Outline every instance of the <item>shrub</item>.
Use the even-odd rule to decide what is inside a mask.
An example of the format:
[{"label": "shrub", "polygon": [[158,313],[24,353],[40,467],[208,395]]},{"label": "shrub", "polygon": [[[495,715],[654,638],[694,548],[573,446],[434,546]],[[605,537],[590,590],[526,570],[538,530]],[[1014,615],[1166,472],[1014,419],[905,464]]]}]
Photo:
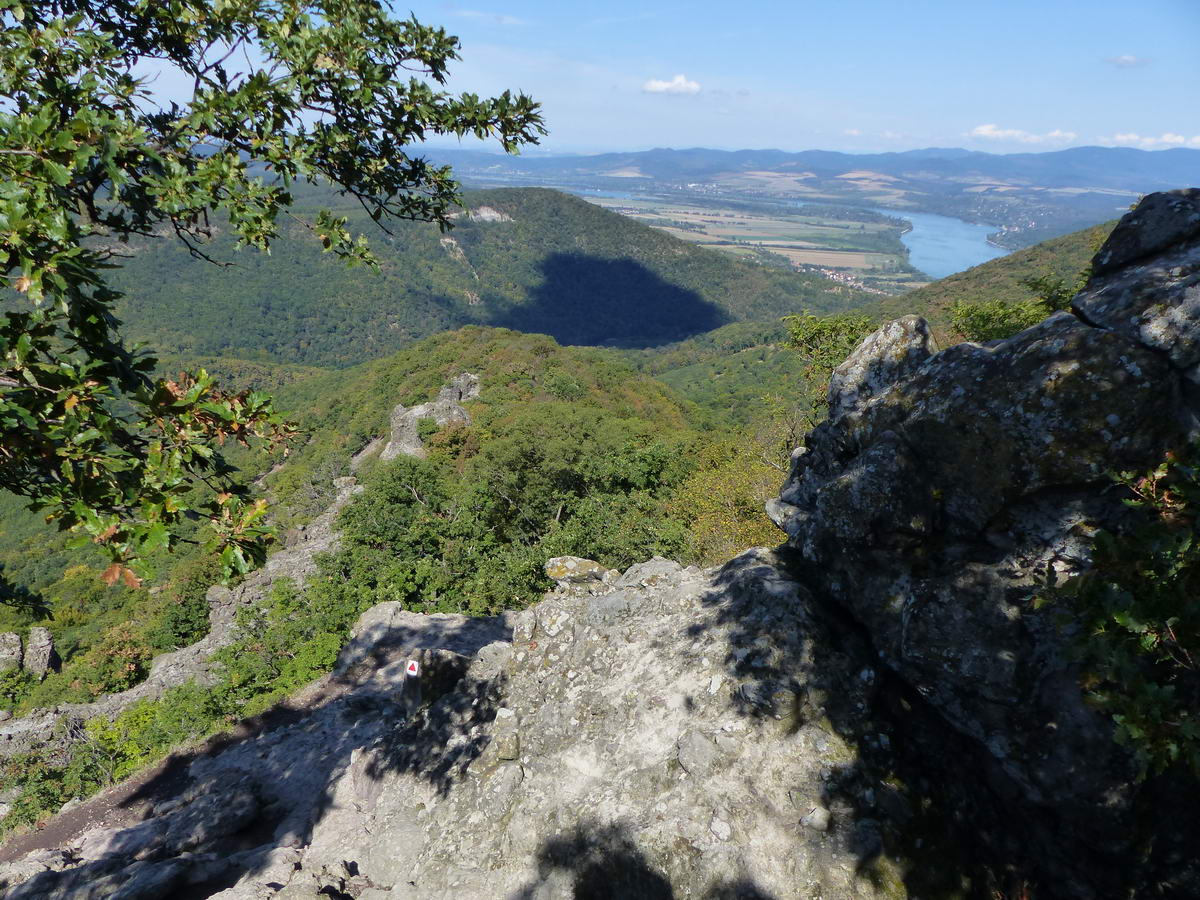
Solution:
[{"label": "shrub", "polygon": [[1051,585],[1041,599],[1059,600],[1071,612],[1070,621],[1083,623],[1073,647],[1085,673],[1083,685],[1092,704],[1111,715],[1118,739],[1133,748],[1144,775],[1180,763],[1200,775],[1200,530],[1196,521],[1200,505],[1200,456],[1194,448],[1182,458],[1170,457],[1148,474],[1123,473],[1117,479],[1129,492],[1127,504],[1141,512],[1139,524],[1120,533],[1100,532],[1095,539],[1092,567],[1059,585]]}]

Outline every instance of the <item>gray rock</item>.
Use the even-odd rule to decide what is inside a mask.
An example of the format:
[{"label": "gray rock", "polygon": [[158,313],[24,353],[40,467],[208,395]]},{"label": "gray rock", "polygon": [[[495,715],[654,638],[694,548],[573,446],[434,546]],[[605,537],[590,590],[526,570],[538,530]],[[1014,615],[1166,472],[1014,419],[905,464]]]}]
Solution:
[{"label": "gray rock", "polygon": [[1094,276],[1107,275],[1126,266],[1185,243],[1200,235],[1200,189],[1192,188],[1150,194],[1143,198],[1133,210],[1125,214],[1095,257],[1092,270]]},{"label": "gray rock", "polygon": [[22,646],[20,636],[13,632],[2,632],[0,636],[0,672],[6,672],[22,667]]},{"label": "gray rock", "polygon": [[188,868],[186,863],[177,860],[164,861],[138,867],[135,873],[110,895],[111,900],[158,900],[174,896],[175,889],[183,883]]},{"label": "gray rock", "polygon": [[170,853],[176,853],[200,847],[236,833],[254,821],[261,808],[253,779],[247,777],[240,780],[226,782],[212,793],[196,799],[164,820],[169,825],[162,841]]},{"label": "gray rock", "polygon": [[471,421],[470,415],[460,404],[479,398],[479,377],[470,373],[462,373],[444,386],[435,400],[410,408],[398,404],[392,411],[390,423],[390,436],[379,457],[381,461],[388,461],[403,455],[424,458],[426,451],[419,434],[419,424],[422,419],[432,419],[441,427],[451,424],[469,425]]},{"label": "gray rock", "polygon": [[171,822],[170,818],[151,818],[132,826],[95,829],[84,834],[78,845],[78,858],[84,861],[94,861],[110,857],[133,859],[150,851],[154,851],[162,845]]},{"label": "gray rock", "polygon": [[[1032,821],[1051,812],[1072,836],[1069,847],[1055,838],[1054,856],[1031,853],[1073,896],[1096,896],[1105,890],[1096,850],[1133,857],[1129,837],[1143,813],[1128,751],[1111,739],[1111,723],[1086,705],[1060,629],[1031,603],[1041,571],[1087,564],[1091,536],[1098,527],[1117,527],[1127,513],[1110,486],[1109,471],[1148,469],[1195,432],[1200,409],[1189,382],[1200,355],[1200,193],[1152,195],[1127,217],[1098,257],[1097,275],[1073,302],[1078,315],[1062,312],[1005,341],[954,346],[862,392],[838,393],[839,415],[814,429],[769,514],[817,572],[813,587],[852,614],[889,668],[988,756],[989,781]],[[887,326],[862,344],[848,370],[871,371],[870,353],[888,354],[897,341],[887,335],[911,333],[911,326]],[[1035,849],[1041,839],[1033,827],[1024,840]],[[1031,722],[1053,722],[1053,728],[1031,727]]]},{"label": "gray rock", "polygon": [[853,353],[833,371],[828,390],[829,419],[836,419],[846,412],[861,406],[882,393],[898,381],[912,374],[936,352],[937,348],[927,323],[920,316],[910,315],[890,322],[867,337]]},{"label": "gray rock", "polygon": [[57,672],[61,667],[61,661],[54,645],[52,636],[48,628],[42,627],[32,627],[30,631],[23,658],[23,666],[26,671],[40,680],[49,672]]},{"label": "gray rock", "polygon": [[707,776],[716,768],[721,756],[721,752],[716,743],[698,731],[689,731],[678,741],[678,760],[683,769],[693,776]]},{"label": "gray rock", "polygon": [[800,820],[800,824],[815,831],[824,832],[829,830],[831,822],[831,815],[830,810],[819,804],[812,807]]},{"label": "gray rock", "polygon": [[561,587],[574,584],[582,584],[602,581],[606,571],[605,567],[595,561],[571,556],[564,556],[550,559],[545,563],[544,570],[547,576],[554,581]]}]

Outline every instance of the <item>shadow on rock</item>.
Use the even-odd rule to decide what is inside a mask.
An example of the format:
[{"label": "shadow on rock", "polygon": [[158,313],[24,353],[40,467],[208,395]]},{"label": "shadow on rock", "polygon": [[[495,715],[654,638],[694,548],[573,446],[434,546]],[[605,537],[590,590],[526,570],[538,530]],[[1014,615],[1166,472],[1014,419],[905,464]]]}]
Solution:
[{"label": "shadow on rock", "polygon": [[[488,744],[478,727],[494,718],[503,675],[493,672],[477,678],[466,673],[480,650],[511,637],[505,619],[470,619],[459,616],[419,616],[384,603],[361,618],[335,672],[261,714],[187,752],[176,754],[114,802],[101,795],[67,814],[87,824],[112,809],[121,825],[63,835],[59,848],[23,857],[33,876],[19,869],[6,871],[8,883],[23,881],[4,895],[15,900],[50,897],[95,898],[111,896],[201,898],[238,885],[287,884],[313,831],[334,803],[333,791],[349,772],[358,801],[373,800],[385,778],[407,776],[426,781],[441,795],[447,794]],[[322,887],[341,891],[337,877]],[[143,820],[128,825],[130,814]],[[415,662],[418,675],[406,673]]]},{"label": "shadow on rock", "polygon": [[[567,833],[547,840],[537,854],[537,880],[510,896],[507,900],[535,900],[543,896],[571,897],[575,900],[675,900],[676,896],[667,877],[656,870],[636,845],[628,829],[621,825],[583,822]],[[771,895],[763,892],[749,879],[739,879],[714,885],[702,895],[705,900],[775,900]]]}]

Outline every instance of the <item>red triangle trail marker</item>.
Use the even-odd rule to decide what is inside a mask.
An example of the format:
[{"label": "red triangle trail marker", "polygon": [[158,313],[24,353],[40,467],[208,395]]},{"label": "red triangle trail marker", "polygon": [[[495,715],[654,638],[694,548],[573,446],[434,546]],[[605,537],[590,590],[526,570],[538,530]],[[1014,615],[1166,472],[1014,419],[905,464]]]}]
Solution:
[{"label": "red triangle trail marker", "polygon": [[415,676],[419,675],[420,668],[419,663],[415,660],[408,660],[406,664],[405,671],[408,676]]}]

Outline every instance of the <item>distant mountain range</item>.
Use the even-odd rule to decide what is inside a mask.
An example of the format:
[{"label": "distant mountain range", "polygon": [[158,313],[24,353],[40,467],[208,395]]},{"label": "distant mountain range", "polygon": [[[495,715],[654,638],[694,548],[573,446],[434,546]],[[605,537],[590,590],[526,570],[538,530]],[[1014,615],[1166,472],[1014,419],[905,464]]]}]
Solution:
[{"label": "distant mountain range", "polygon": [[930,148],[893,153],[857,154],[817,150],[792,153],[776,150],[653,149],[648,151],[560,157],[512,157],[466,150],[430,149],[430,158],[453,165],[457,174],[471,184],[537,184],[577,190],[623,191],[776,202],[811,201],[937,213],[998,226],[994,241],[1012,249],[1112,219],[1144,193],[1200,184],[1200,150],[1181,148],[1150,152],[1131,148],[1081,147],[1052,152],[997,154],[953,148]]},{"label": "distant mountain range", "polygon": [[864,169],[899,178],[940,177],[1023,181],[1049,188],[1109,189],[1135,193],[1178,187],[1200,180],[1200,150],[1181,148],[1153,151],[1116,147],[1077,147],[1054,152],[998,154],[954,148],[930,148],[875,154],[857,154],[818,150],[795,152],[768,150],[657,149],[635,152],[609,153],[588,156],[518,157],[464,150],[434,150],[429,155],[447,161],[465,171],[487,170],[543,174],[582,175],[627,178],[639,175],[614,173],[635,169],[641,176],[663,180],[719,178],[730,173],[753,171],[812,172],[818,175],[835,176]]}]

